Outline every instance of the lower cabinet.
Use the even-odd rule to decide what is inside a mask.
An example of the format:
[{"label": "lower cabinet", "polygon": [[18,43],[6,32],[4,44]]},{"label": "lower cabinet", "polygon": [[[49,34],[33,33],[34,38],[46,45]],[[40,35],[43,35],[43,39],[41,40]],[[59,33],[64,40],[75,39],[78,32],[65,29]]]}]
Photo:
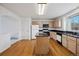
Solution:
[{"label": "lower cabinet", "polygon": [[79,39],[77,39],[77,54],[79,57]]},{"label": "lower cabinet", "polygon": [[68,49],[73,53],[76,55],[76,38],[68,36],[67,38],[68,42]]},{"label": "lower cabinet", "polygon": [[[62,35],[62,45],[69,50],[76,55],[79,55],[79,40],[77,38],[65,35]],[[77,41],[76,42],[76,40],[77,40]]]},{"label": "lower cabinet", "polygon": [[62,44],[66,49],[67,47],[67,36],[66,35],[62,35]]},{"label": "lower cabinet", "polygon": [[57,36],[56,33],[57,32],[50,32],[50,38],[52,38],[56,40],[57,40],[57,37],[55,36]]},{"label": "lower cabinet", "polygon": [[[78,55],[79,57],[79,38],[77,38],[67,35],[62,34],[62,45],[69,50],[76,55]],[[51,37],[52,38],[57,40],[56,33],[54,32],[52,32],[50,33]]]},{"label": "lower cabinet", "polygon": [[35,37],[37,38],[36,41],[35,49],[34,54],[37,55],[47,55],[49,51],[49,38],[48,37],[44,37],[38,36],[40,37]]}]

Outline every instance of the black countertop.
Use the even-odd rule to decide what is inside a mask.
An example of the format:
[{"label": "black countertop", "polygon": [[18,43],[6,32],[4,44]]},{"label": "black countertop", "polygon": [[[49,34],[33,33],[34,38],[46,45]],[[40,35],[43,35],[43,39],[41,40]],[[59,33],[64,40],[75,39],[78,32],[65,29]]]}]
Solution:
[{"label": "black countertop", "polygon": [[[63,35],[61,34],[67,35],[72,37],[79,38],[79,32],[68,31],[56,30],[49,30],[49,32],[57,32],[58,35]],[[41,31],[43,30],[38,30]]]},{"label": "black countertop", "polygon": [[72,37],[79,38],[79,32],[78,32],[66,31],[54,30],[49,31],[52,32],[53,31],[54,32],[58,32],[56,33],[61,35],[63,35],[61,34],[67,35]]},{"label": "black countertop", "polygon": [[36,37],[47,37],[50,36],[44,33],[38,33],[37,32]]}]

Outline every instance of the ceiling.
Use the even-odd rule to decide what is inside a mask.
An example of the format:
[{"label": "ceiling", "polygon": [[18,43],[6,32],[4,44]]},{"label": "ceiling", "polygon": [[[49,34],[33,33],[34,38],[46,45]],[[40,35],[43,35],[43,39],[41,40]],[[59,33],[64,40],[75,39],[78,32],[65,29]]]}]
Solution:
[{"label": "ceiling", "polygon": [[37,14],[36,10],[37,8],[35,3],[4,3],[0,5],[2,5],[2,6],[10,10],[20,16],[25,17],[39,18],[52,18],[60,16],[74,9],[79,6],[79,3],[49,3],[47,4],[47,8],[45,9],[46,13],[44,15],[40,16]]}]

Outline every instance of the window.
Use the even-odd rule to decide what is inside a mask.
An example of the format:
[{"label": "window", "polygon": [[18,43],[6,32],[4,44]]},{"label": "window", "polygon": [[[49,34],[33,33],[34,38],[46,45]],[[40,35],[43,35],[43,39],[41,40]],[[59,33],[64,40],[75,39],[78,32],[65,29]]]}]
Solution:
[{"label": "window", "polygon": [[71,20],[71,29],[74,30],[79,30],[79,16],[74,16],[70,18]]},{"label": "window", "polygon": [[79,30],[79,15],[75,16],[69,18],[71,25],[71,30]]}]

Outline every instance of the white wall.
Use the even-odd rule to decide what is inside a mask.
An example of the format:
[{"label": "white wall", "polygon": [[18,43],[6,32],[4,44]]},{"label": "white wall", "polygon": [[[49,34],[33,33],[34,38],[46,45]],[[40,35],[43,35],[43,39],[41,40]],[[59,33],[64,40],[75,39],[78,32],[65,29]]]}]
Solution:
[{"label": "white wall", "polygon": [[20,18],[22,19],[21,22],[21,39],[31,39],[31,18]]},{"label": "white wall", "polygon": [[0,7],[0,34],[5,34],[18,32],[19,34],[19,26],[20,28],[19,24],[19,20],[20,20],[19,16],[18,16],[9,10],[1,6]]},{"label": "white wall", "polygon": [[19,33],[18,29],[19,31],[19,24],[18,20],[8,16],[2,16],[0,20],[1,22],[1,27],[2,31],[1,29],[0,33],[4,34],[3,33],[5,34],[10,33],[10,34],[13,33]]},{"label": "white wall", "polygon": [[4,34],[2,33],[7,34],[5,33],[9,34],[8,33],[12,35],[13,34],[18,33],[19,35],[19,39],[31,39],[31,18],[27,17],[20,17],[13,13],[9,10],[1,6],[0,7],[0,26],[1,30],[0,28],[0,34]]},{"label": "white wall", "polygon": [[[20,18],[18,16],[7,9],[1,6],[0,7],[0,52],[2,52],[7,49],[7,48],[11,46],[11,39],[10,41],[11,36],[16,35],[16,34],[19,35],[19,27],[20,23],[19,22]],[[18,40],[19,40],[19,39],[18,38]]]},{"label": "white wall", "polygon": [[1,34],[0,37],[0,54],[2,52],[11,46],[11,44],[9,43],[11,43],[9,34]]},{"label": "white wall", "polygon": [[[19,40],[24,39],[31,39],[31,18],[25,17],[20,17],[9,10],[1,6],[0,7],[0,52],[2,52],[8,48],[8,46],[9,48],[12,43],[13,42],[13,43]],[[11,40],[9,39],[13,36],[15,36],[15,35],[19,36],[19,39],[15,41],[14,42]]]}]

